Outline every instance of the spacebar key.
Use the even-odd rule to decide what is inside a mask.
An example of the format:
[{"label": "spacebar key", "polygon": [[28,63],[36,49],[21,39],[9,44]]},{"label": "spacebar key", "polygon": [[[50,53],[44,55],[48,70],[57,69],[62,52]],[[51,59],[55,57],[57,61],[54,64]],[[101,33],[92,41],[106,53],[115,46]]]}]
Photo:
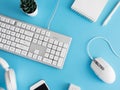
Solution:
[{"label": "spacebar key", "polygon": [[29,47],[19,44],[16,44],[16,47],[20,49],[22,49],[28,51],[29,49]]}]

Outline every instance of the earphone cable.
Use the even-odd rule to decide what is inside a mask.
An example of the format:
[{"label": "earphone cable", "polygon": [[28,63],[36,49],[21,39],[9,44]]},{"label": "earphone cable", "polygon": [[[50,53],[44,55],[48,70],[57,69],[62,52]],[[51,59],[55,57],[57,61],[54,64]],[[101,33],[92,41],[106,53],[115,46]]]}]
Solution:
[{"label": "earphone cable", "polygon": [[108,45],[113,53],[115,55],[119,58],[120,58],[120,54],[119,56],[113,48],[110,42],[108,42],[110,41],[103,37],[95,37],[93,38],[88,42],[87,47],[87,52],[91,60],[93,60],[94,59],[91,54],[90,51],[90,47],[91,43],[97,39],[101,39],[105,41]]},{"label": "earphone cable", "polygon": [[47,28],[50,29],[51,24],[54,18],[57,11],[58,7],[60,3],[60,0],[58,0],[56,6],[52,15],[49,21],[48,26]]}]

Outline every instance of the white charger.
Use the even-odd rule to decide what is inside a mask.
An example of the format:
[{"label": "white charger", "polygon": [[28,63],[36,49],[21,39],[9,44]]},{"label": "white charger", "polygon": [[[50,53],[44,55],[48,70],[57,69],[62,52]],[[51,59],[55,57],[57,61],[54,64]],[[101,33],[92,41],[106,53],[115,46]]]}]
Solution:
[{"label": "white charger", "polygon": [[71,7],[71,8],[80,14],[81,14],[94,22],[96,22],[100,15],[106,5],[108,1],[109,0],[75,0],[72,6]]}]

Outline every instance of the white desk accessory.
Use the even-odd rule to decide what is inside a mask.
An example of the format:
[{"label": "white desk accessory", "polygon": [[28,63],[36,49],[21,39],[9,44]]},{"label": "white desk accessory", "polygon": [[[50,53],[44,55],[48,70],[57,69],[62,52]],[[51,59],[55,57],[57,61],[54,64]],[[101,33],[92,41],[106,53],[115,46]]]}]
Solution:
[{"label": "white desk accessory", "polygon": [[48,86],[44,80],[40,80],[40,81],[36,83],[30,87],[30,90],[50,90]]},{"label": "white desk accessory", "polygon": [[80,87],[73,84],[70,84],[69,89],[67,90],[81,90]]},{"label": "white desk accessory", "polygon": [[107,3],[108,0],[75,0],[71,8],[77,12],[81,14],[94,22],[96,22],[104,8]]},{"label": "white desk accessory", "polygon": [[[17,90],[16,76],[14,70],[11,68],[10,68],[8,63],[2,58],[0,58],[0,65],[2,66],[5,71],[5,75],[4,78],[5,76],[6,86],[7,90]],[[4,89],[0,87],[0,90],[4,90]]]},{"label": "white desk accessory", "polygon": [[103,37],[95,37],[93,38],[88,42],[87,47],[87,52],[89,56],[92,61],[91,63],[91,67],[92,69],[99,78],[106,83],[110,84],[114,83],[116,79],[116,75],[114,69],[113,70],[112,66],[109,66],[111,65],[102,58],[101,57],[93,58],[90,52],[90,46],[93,41],[100,39],[105,41],[106,42],[113,53],[115,55],[119,58],[120,58],[120,54],[119,56],[117,53],[113,48],[110,42],[110,41]]},{"label": "white desk accessory", "polygon": [[111,18],[118,8],[119,6],[120,8],[120,0],[116,5],[115,7],[106,19],[103,24],[103,26],[107,25],[107,24]]}]

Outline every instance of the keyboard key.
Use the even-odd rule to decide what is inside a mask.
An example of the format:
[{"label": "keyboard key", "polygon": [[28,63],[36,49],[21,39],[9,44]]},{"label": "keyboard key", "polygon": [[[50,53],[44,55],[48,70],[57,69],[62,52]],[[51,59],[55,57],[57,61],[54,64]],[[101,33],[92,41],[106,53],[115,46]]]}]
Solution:
[{"label": "keyboard key", "polygon": [[38,60],[41,61],[42,60],[42,56],[38,56]]},{"label": "keyboard key", "polygon": [[54,44],[52,48],[55,50],[57,49],[57,46],[55,45]]},{"label": "keyboard key", "polygon": [[59,67],[61,67],[63,63],[63,58],[60,58],[57,65]]},{"label": "keyboard key", "polygon": [[39,54],[39,50],[36,49],[34,52],[35,54]]},{"label": "keyboard key", "polygon": [[48,48],[52,48],[52,44],[48,44]]},{"label": "keyboard key", "polygon": [[54,40],[52,38],[51,40],[50,38],[49,43],[53,44]]},{"label": "keyboard key", "polygon": [[62,49],[60,56],[63,57],[65,57],[66,51],[66,49]]},{"label": "keyboard key", "polygon": [[10,49],[9,50],[13,52],[15,51],[15,48],[14,47],[10,47]]},{"label": "keyboard key", "polygon": [[57,61],[53,61],[53,63],[52,64],[56,66],[57,65]]},{"label": "keyboard key", "polygon": [[21,22],[17,22],[16,25],[16,26],[21,27],[22,23]]},{"label": "keyboard key", "polygon": [[58,59],[58,56],[55,56],[54,59],[56,61],[58,61],[59,57]]},{"label": "keyboard key", "polygon": [[58,45],[58,41],[56,39],[54,42],[55,45]]},{"label": "keyboard key", "polygon": [[49,58],[52,59],[55,57],[52,55],[50,55]]},{"label": "keyboard key", "polygon": [[62,49],[63,48],[59,47],[58,46],[57,51],[61,51]]},{"label": "keyboard key", "polygon": [[15,24],[15,20],[13,20],[11,19],[9,23],[13,25]]},{"label": "keyboard key", "polygon": [[48,58],[49,57],[49,53],[45,53],[45,55],[44,56]]},{"label": "keyboard key", "polygon": [[33,56],[34,59],[37,59],[37,55],[35,53]]},{"label": "keyboard key", "polygon": [[29,52],[28,54],[28,58],[29,56],[31,58],[33,55],[33,53]]},{"label": "keyboard key", "polygon": [[35,37],[37,40],[39,38],[39,34],[35,34],[34,38]]},{"label": "keyboard key", "polygon": [[68,48],[68,44],[64,44],[63,46],[64,48]]},{"label": "keyboard key", "polygon": [[27,51],[22,50],[21,53],[22,55],[26,56],[27,55]]},{"label": "keyboard key", "polygon": [[57,51],[55,55],[59,56],[60,54],[61,53]]},{"label": "keyboard key", "polygon": [[38,42],[38,45],[41,45],[42,43],[42,41],[40,39]]},{"label": "keyboard key", "polygon": [[50,59],[45,58],[44,57],[43,62],[51,64],[52,62],[52,60]]},{"label": "keyboard key", "polygon": [[33,31],[34,32],[36,28],[33,26],[31,27],[31,31]]},{"label": "keyboard key", "polygon": [[42,32],[40,31],[42,30],[38,28],[36,31],[38,33]]},{"label": "keyboard key", "polygon": [[29,31],[25,31],[25,33],[24,34],[28,36],[31,36],[32,38],[33,34],[33,33]]},{"label": "keyboard key", "polygon": [[28,30],[30,30],[31,26],[29,25],[27,25],[26,28]]},{"label": "keyboard key", "polygon": [[27,46],[30,46],[30,42],[24,40],[20,40],[20,43]]},{"label": "keyboard key", "polygon": [[15,32],[19,32],[20,30],[20,28],[15,28]]},{"label": "keyboard key", "polygon": [[8,50],[10,46],[6,45],[4,45],[4,49]]},{"label": "keyboard key", "polygon": [[63,47],[61,46],[63,46],[63,42],[59,42],[59,46]]},{"label": "keyboard key", "polygon": [[51,54],[55,55],[53,54],[55,54],[55,50],[51,50]]},{"label": "keyboard key", "polygon": [[45,35],[45,32],[47,31],[43,30],[41,32],[42,35]]},{"label": "keyboard key", "polygon": [[46,36],[50,37],[48,36],[50,36],[50,32],[48,31],[46,32]]},{"label": "keyboard key", "polygon": [[25,29],[26,28],[26,24],[24,22],[21,27]]},{"label": "keyboard key", "polygon": [[46,51],[46,52],[50,53],[51,49],[47,48]]},{"label": "keyboard key", "polygon": [[44,42],[43,41],[42,46],[46,47],[47,46],[47,42]]},{"label": "keyboard key", "polygon": [[16,49],[15,52],[19,54],[20,54],[21,50],[20,49]]},{"label": "keyboard key", "polygon": [[2,42],[1,44],[0,42],[0,48],[4,47],[3,46]]},{"label": "keyboard key", "polygon": [[16,47],[20,49],[28,51],[29,47],[19,44],[16,44]]},{"label": "keyboard key", "polygon": [[37,44],[35,43],[37,43],[37,39],[33,39],[33,43]]},{"label": "keyboard key", "polygon": [[32,41],[32,38],[28,36],[27,37],[26,35],[25,40],[30,41]]},{"label": "keyboard key", "polygon": [[24,32],[24,30],[22,29],[20,29],[20,33],[23,34]]}]

